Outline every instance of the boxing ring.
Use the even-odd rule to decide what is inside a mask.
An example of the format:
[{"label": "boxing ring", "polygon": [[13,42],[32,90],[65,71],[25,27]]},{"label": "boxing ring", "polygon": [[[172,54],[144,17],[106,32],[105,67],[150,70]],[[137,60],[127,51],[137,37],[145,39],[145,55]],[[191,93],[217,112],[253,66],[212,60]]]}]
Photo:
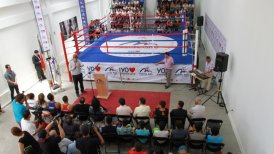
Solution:
[{"label": "boxing ring", "polygon": [[[190,83],[190,77],[188,72],[192,67],[192,49],[188,48],[185,54],[182,51],[182,35],[174,34],[166,35],[162,35],[150,33],[132,33],[128,34],[117,34],[100,37],[97,41],[83,51],[79,56],[79,58],[85,66],[82,69],[83,74],[104,73],[108,74],[108,80],[111,81],[143,82],[165,82],[165,70],[163,65],[154,65],[164,58],[164,53],[169,52],[171,57],[173,57],[175,65],[172,74],[173,83]],[[87,80],[93,80],[92,75],[86,75],[84,79]],[[105,41],[108,36],[108,42]]]},{"label": "boxing ring", "polygon": [[[93,80],[93,73],[105,73],[108,77],[108,81],[142,82],[166,83],[164,64],[155,65],[156,63],[164,59],[164,53],[168,51],[170,55],[174,60],[174,64],[172,74],[172,83],[191,83],[191,77],[189,73],[193,66],[193,53],[192,49],[191,36],[186,32],[180,31],[182,32],[167,33],[145,32],[134,32],[112,33],[108,32],[103,34],[83,34],[85,33],[74,32],[74,46],[78,55],[79,60],[81,60],[83,65],[82,72],[85,80]],[[90,44],[86,43],[89,36],[95,36],[100,38]]]}]

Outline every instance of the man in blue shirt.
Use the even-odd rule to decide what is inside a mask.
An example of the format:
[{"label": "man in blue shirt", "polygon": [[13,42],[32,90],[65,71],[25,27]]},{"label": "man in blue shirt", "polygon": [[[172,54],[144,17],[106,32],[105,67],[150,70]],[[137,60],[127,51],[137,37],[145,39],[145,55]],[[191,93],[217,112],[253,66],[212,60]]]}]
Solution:
[{"label": "man in blue shirt", "polygon": [[12,107],[14,115],[16,121],[19,125],[21,128],[21,120],[23,117],[23,112],[27,110],[28,108],[28,104],[29,103],[25,102],[26,106],[23,105],[23,104],[25,100],[25,96],[22,94],[18,94],[14,100],[12,102]]},{"label": "man in blue shirt", "polygon": [[211,135],[207,135],[207,139],[206,142],[211,143],[222,143],[224,139],[224,137],[219,135],[219,128],[215,127],[212,127],[211,130],[212,135],[211,133]]},{"label": "man in blue shirt", "polygon": [[16,76],[15,72],[11,70],[11,68],[9,64],[7,64],[5,65],[6,71],[4,75],[4,76],[7,81],[11,94],[11,101],[15,100],[14,99],[14,89],[18,95],[19,94],[19,90],[16,78]]},{"label": "man in blue shirt", "polygon": [[[150,136],[151,135],[150,130],[145,128],[145,122],[144,121],[140,121],[139,124],[139,128],[135,130],[135,134],[138,136]],[[145,138],[138,138],[138,140],[142,143],[146,143],[147,141],[147,139]]]}]

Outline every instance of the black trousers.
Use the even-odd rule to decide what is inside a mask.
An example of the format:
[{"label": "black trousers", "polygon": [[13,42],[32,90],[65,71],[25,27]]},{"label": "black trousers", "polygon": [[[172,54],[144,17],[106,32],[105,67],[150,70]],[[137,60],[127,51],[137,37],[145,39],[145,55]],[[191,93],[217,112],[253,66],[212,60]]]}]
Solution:
[{"label": "black trousers", "polygon": [[75,88],[76,94],[79,94],[78,81],[80,84],[81,92],[84,92],[83,80],[83,76],[82,73],[78,75],[74,75],[72,76],[73,78]]},{"label": "black trousers", "polygon": [[9,85],[9,87],[11,94],[11,101],[13,101],[15,97],[14,96],[14,89],[18,95],[20,93],[19,90],[18,85]]},{"label": "black trousers", "polygon": [[46,79],[45,74],[44,76],[44,72],[41,67],[42,66],[35,66],[35,67],[37,74],[37,75],[40,81],[41,80]]}]

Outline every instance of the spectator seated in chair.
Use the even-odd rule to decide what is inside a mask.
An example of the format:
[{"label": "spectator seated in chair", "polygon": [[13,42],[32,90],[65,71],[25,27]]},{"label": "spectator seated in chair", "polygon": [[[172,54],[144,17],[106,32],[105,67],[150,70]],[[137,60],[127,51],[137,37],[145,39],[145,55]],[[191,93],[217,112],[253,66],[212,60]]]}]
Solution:
[{"label": "spectator seated in chair", "polygon": [[129,121],[124,119],[122,122],[122,126],[118,127],[117,128],[116,130],[118,135],[133,135],[133,129],[135,129],[131,126],[132,125],[127,122]]},{"label": "spectator seated in chair", "polygon": [[202,133],[203,124],[202,122],[198,122],[194,124],[193,127],[193,129],[191,126],[190,131],[189,135],[190,139],[191,140],[205,140],[205,136],[206,138],[205,134]]},{"label": "spectator seated in chair", "polygon": [[102,106],[101,105],[99,100],[98,100],[95,96],[92,101],[92,103],[90,107],[89,111],[91,115],[91,116],[95,122],[102,121],[103,121],[104,117],[104,113],[107,112],[105,108]]},{"label": "spectator seated in chair", "polygon": [[62,125],[67,138],[73,141],[78,137],[79,137],[80,131],[79,127],[80,127],[79,125],[74,122],[72,117],[70,115],[66,115],[64,119],[64,121]]},{"label": "spectator seated in chair", "polygon": [[219,128],[215,126],[211,128],[211,134],[209,135],[207,135],[206,142],[209,143],[223,143],[224,137],[220,135],[219,134]]},{"label": "spectator seated in chair", "polygon": [[103,127],[101,129],[102,134],[116,134],[116,126],[113,126],[112,123],[112,117],[111,116],[107,116],[106,119],[106,125]]},{"label": "spectator seated in chair", "polygon": [[155,125],[156,124],[160,125],[159,124],[160,122],[164,122],[165,124],[166,125],[168,121],[168,114],[169,112],[167,108],[165,108],[166,104],[166,103],[165,101],[160,101],[159,106],[154,112]]},{"label": "spectator seated in chair", "polygon": [[85,98],[83,97],[81,97],[79,101],[79,104],[77,104],[73,107],[74,115],[74,116],[78,116],[78,117],[80,121],[84,121],[88,119],[90,105],[89,104],[85,104]]},{"label": "spectator seated in chair", "polygon": [[190,112],[189,110],[189,115],[191,119],[196,118],[205,118],[205,106],[202,105],[202,101],[201,98],[197,97],[195,99],[195,106],[191,108]]},{"label": "spectator seated in chair", "polygon": [[[183,126],[184,128],[185,122],[186,117],[188,120],[189,118],[187,112],[187,110],[183,109],[184,105],[184,102],[183,101],[179,101],[177,107],[177,109],[173,109],[170,113],[170,117],[172,118],[173,117],[180,117],[185,119],[180,122],[184,125]],[[171,121],[172,123],[173,128],[175,128],[175,123],[176,125],[177,120],[175,121]]]},{"label": "spectator seated in chair", "polygon": [[187,147],[184,145],[183,145],[179,147],[178,150],[178,154],[189,154],[187,151]]},{"label": "spectator seated in chair", "polygon": [[[177,122],[176,125],[176,129],[172,130],[171,133],[171,139],[182,139],[186,140],[186,139],[188,135],[187,131],[183,128],[183,124],[181,122]],[[173,144],[177,146],[181,145],[183,143],[179,141],[174,141]]]},{"label": "spectator seated in chair", "polygon": [[[135,131],[135,134],[138,136],[150,136],[151,134],[151,130],[150,130],[146,128],[145,127],[145,122],[144,121],[140,121],[139,124],[139,129],[138,127]],[[143,138],[138,138],[138,140],[142,143],[146,143],[147,141],[147,139]]]},{"label": "spectator seated in chair", "polygon": [[[126,115],[131,116],[132,114],[132,110],[129,106],[125,105],[125,100],[122,96],[119,100],[120,106],[116,108],[116,115]],[[121,119],[119,119],[117,120],[123,121],[122,117]]]},{"label": "spectator seated in chair", "polygon": [[68,98],[67,96],[63,96],[62,101],[63,99],[63,104],[61,104],[61,111],[65,113],[71,113],[72,106],[70,103],[69,105]]},{"label": "spectator seated in chair", "polygon": [[142,148],[143,148],[142,145],[143,144],[141,144],[138,142],[137,142],[134,147],[129,150],[128,153],[129,154],[148,154],[148,152],[143,151]]},{"label": "spectator seated in chair", "polygon": [[139,100],[139,104],[140,104],[139,106],[135,108],[133,115],[135,117],[142,117],[144,116],[149,117],[150,115],[150,110],[151,112],[150,106],[146,105],[146,101],[145,98],[141,97]]},{"label": "spectator seated in chair", "polygon": [[[159,129],[156,129],[155,127],[153,135],[155,137],[159,137],[168,138],[169,136],[169,131],[167,130],[165,130],[166,123],[164,121],[160,121],[159,125]],[[155,140],[160,144],[162,144],[166,142],[164,141]]]},{"label": "spectator seated in chair", "polygon": [[55,101],[54,98],[54,94],[53,96],[50,92],[47,96],[47,97],[49,101],[47,104],[49,105],[47,106],[49,111],[50,111],[51,115],[54,116],[56,116],[59,112],[60,114],[61,109],[61,105],[60,103]]}]

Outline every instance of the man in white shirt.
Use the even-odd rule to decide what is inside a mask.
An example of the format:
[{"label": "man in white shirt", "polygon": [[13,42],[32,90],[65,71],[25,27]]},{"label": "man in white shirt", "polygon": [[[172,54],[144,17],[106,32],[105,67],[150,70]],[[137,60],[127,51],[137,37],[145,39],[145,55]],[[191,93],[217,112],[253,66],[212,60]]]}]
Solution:
[{"label": "man in white shirt", "polygon": [[23,112],[23,118],[21,120],[21,127],[22,131],[26,131],[30,134],[37,140],[38,140],[38,135],[37,133],[43,128],[41,127],[36,128],[35,124],[30,120],[31,116],[30,112],[31,111],[27,110]]},{"label": "man in white shirt", "polygon": [[210,56],[206,56],[206,61],[204,74],[209,77],[207,80],[202,81],[201,87],[204,88],[205,88],[206,83],[207,84],[206,88],[206,92],[210,90],[212,78],[213,77],[213,73],[214,65],[212,61],[211,60]]},{"label": "man in white shirt", "polygon": [[151,107],[146,105],[145,106],[146,102],[145,98],[141,97],[139,100],[139,104],[140,104],[139,106],[135,108],[133,115],[135,117],[147,116],[148,118],[150,115],[150,110],[151,112],[150,108]]},{"label": "man in white shirt", "polygon": [[79,97],[79,93],[78,82],[80,83],[81,92],[84,93],[85,93],[83,83],[83,76],[81,70],[82,65],[80,60],[78,60],[78,57],[76,53],[75,55],[74,53],[73,58],[69,63],[69,69],[71,72],[73,79],[76,93],[77,97]]},{"label": "man in white shirt", "polygon": [[132,110],[129,106],[125,105],[125,99],[121,97],[119,100],[120,106],[116,108],[116,114],[119,115],[129,115],[129,117],[132,113]]},{"label": "man in white shirt", "polygon": [[190,112],[189,110],[189,116],[192,118],[190,119],[197,118],[205,118],[205,106],[202,105],[202,102],[201,98],[197,97],[196,99],[195,97],[195,106],[191,108]]}]

